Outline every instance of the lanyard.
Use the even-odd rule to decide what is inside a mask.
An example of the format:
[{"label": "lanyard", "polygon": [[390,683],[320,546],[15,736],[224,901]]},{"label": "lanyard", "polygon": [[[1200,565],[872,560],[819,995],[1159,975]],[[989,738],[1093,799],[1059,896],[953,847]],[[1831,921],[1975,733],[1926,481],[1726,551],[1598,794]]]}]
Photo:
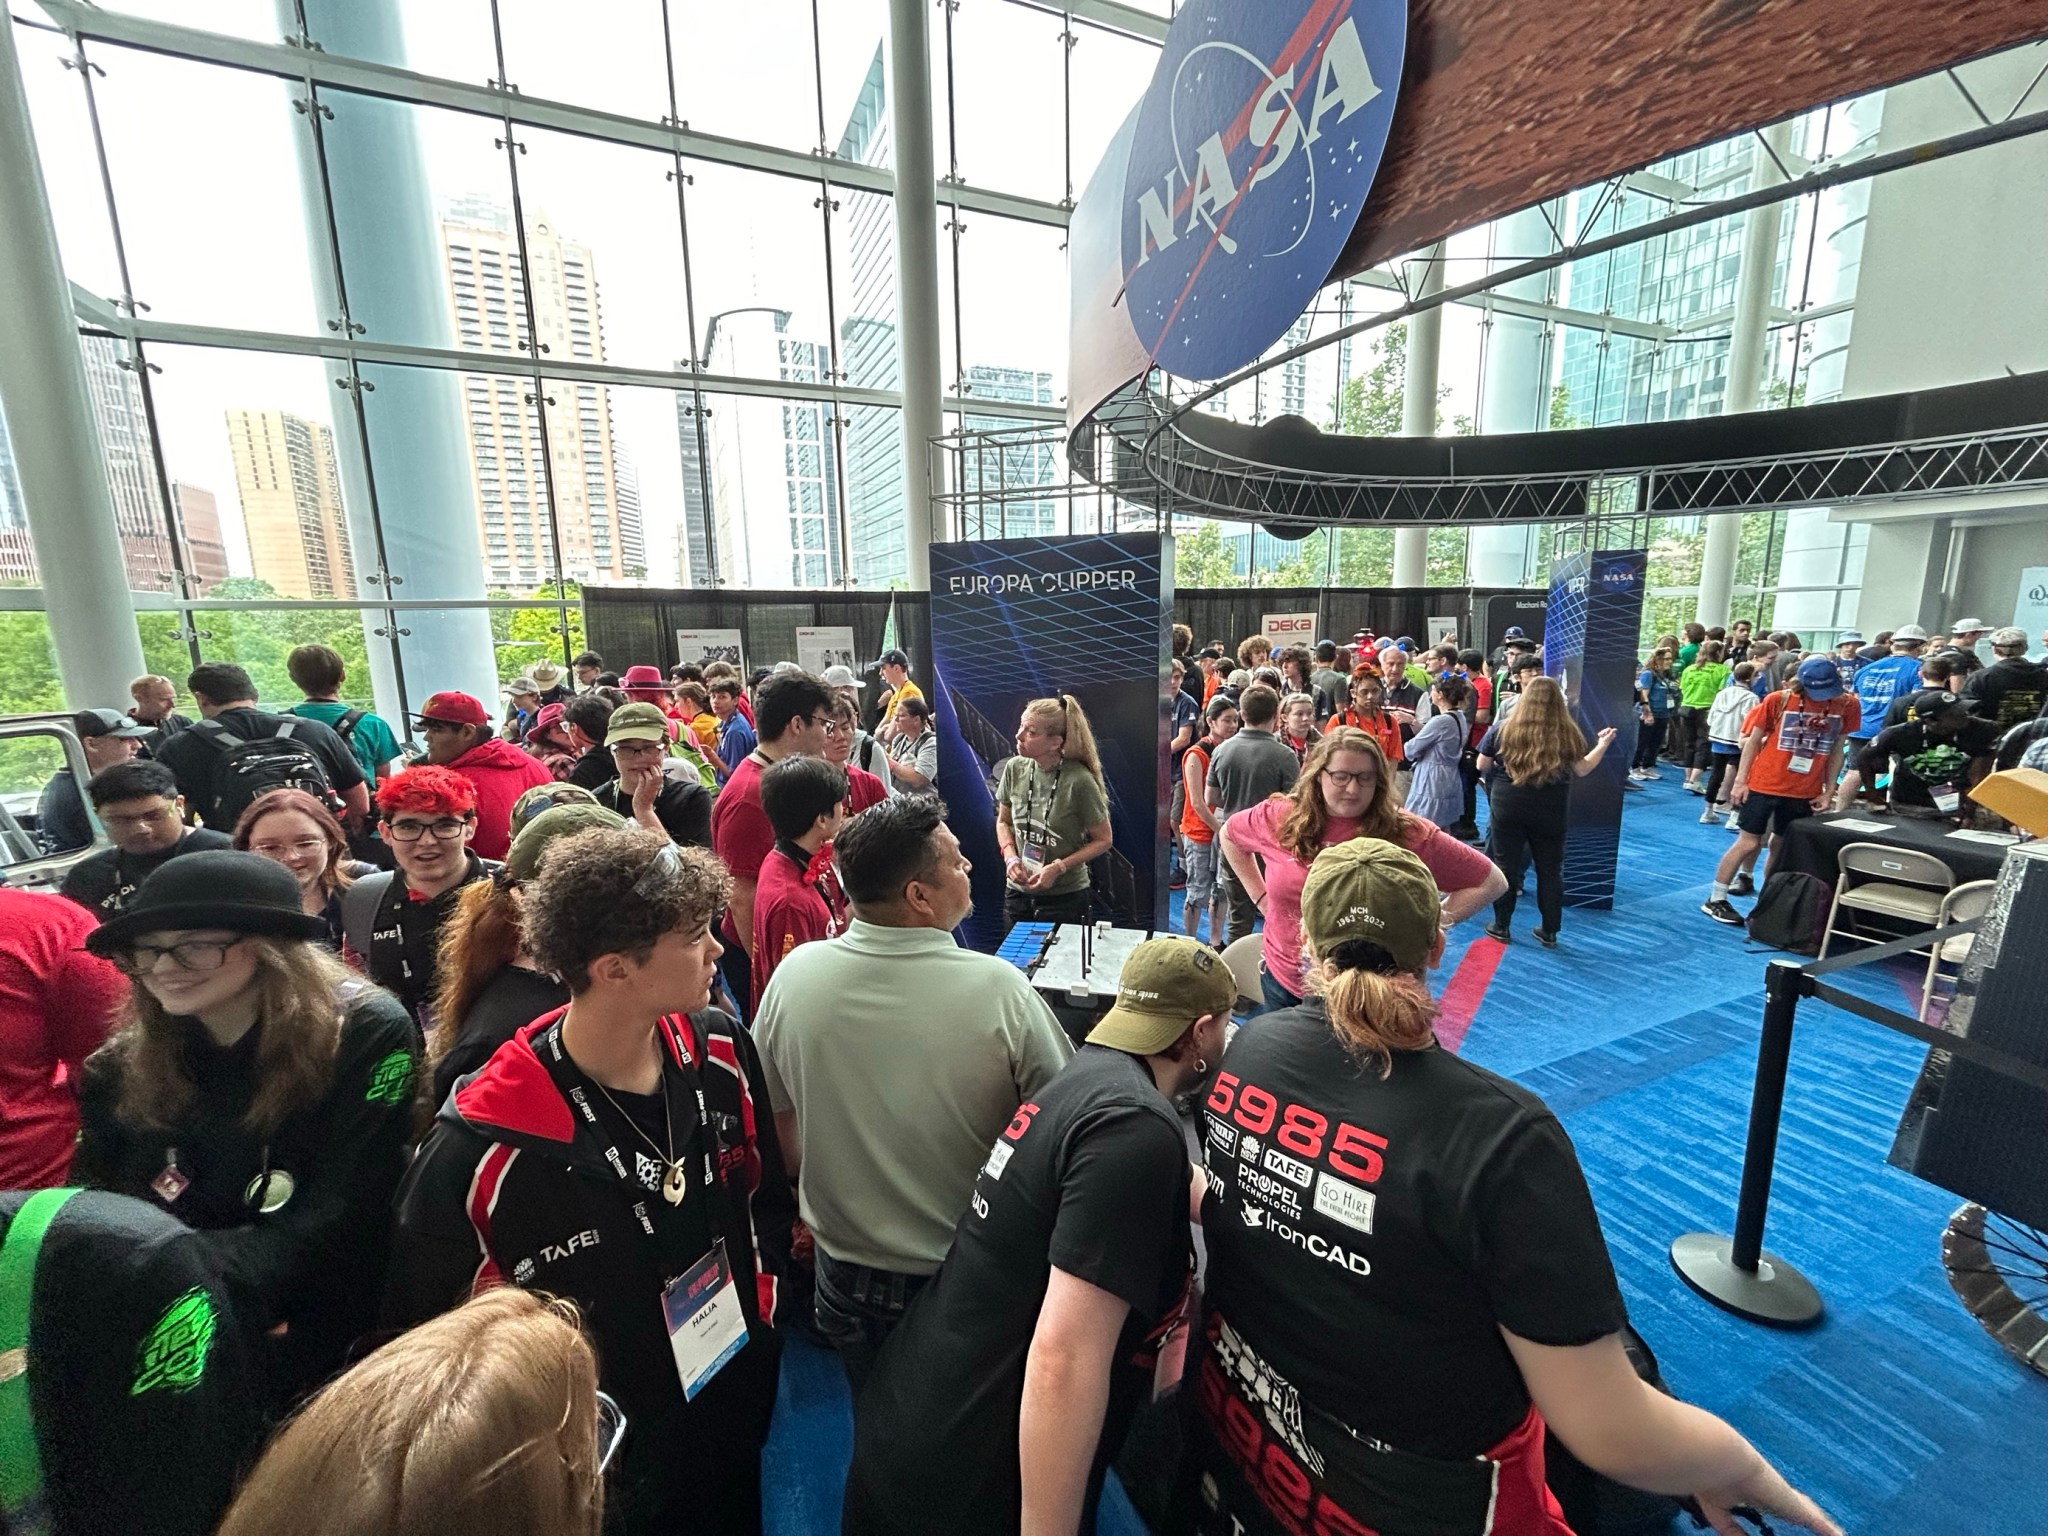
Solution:
[{"label": "lanyard", "polygon": [[1027,791],[1026,816],[1044,831],[1045,846],[1050,846],[1055,837],[1052,821],[1059,784],[1064,771],[1064,760],[1051,776],[1051,784],[1046,795],[1044,816],[1040,818],[1037,813],[1036,786],[1038,775],[1043,772],[1035,763],[1031,765],[1032,787]]},{"label": "lanyard", "polygon": [[[536,1054],[565,1098],[580,1111],[586,1124],[604,1143],[604,1156],[619,1180],[635,1190],[641,1187],[628,1168],[615,1137],[601,1125],[597,1109],[584,1085],[586,1078],[570,1058],[562,1042],[562,1020],[558,1017],[538,1039]],[[716,1170],[716,1154],[723,1152],[722,1141],[709,1114],[701,1078],[683,1032],[666,1016],[657,1025],[663,1041],[674,1053],[687,1086],[692,1090],[702,1138],[703,1187],[708,1193],[723,1189]],[[725,1202],[712,1197],[705,1208],[714,1241],[727,1240]],[[655,1237],[645,1190],[632,1207],[646,1237]],[[669,1094],[669,1073],[664,1065],[661,1090],[665,1097]],[[623,1111],[613,1110],[623,1119]]]}]

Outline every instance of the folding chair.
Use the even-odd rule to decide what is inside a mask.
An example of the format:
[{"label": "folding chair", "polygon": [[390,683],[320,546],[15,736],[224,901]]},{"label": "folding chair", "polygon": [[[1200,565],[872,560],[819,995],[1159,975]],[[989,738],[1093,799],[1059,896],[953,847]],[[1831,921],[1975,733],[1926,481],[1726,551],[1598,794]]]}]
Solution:
[{"label": "folding chair", "polygon": [[1261,934],[1254,933],[1245,935],[1227,945],[1220,957],[1232,973],[1239,996],[1239,1012],[1247,1012],[1263,1003],[1263,988],[1261,980]]},{"label": "folding chair", "polygon": [[1837,923],[1843,912],[1882,915],[1927,929],[1939,926],[1944,899],[1956,884],[1953,872],[1945,863],[1929,854],[1878,843],[1858,842],[1843,846],[1838,857],[1839,875],[1818,958],[1826,958],[1834,935],[1868,943],[1888,942],[1894,935],[1873,939]]},{"label": "folding chair", "polygon": [[[1955,887],[1944,900],[1935,923],[1937,928],[1980,917],[1988,910],[1997,886],[1997,880],[1979,880]],[[1975,938],[1974,933],[1952,936],[1931,948],[1919,1016],[1924,1021],[1927,1016],[1944,963],[1953,966],[1959,971],[1969,954]]]}]

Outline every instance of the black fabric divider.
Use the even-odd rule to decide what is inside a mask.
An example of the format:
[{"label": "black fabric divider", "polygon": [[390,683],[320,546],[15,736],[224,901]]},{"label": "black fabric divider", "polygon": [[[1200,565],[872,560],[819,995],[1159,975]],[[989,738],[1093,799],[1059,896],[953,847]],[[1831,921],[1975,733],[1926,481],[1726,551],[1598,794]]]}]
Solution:
[{"label": "black fabric divider", "polygon": [[[1318,611],[1321,625],[1317,636],[1345,644],[1357,630],[1368,629],[1379,636],[1411,636],[1420,644],[1428,643],[1427,618],[1447,616],[1456,620],[1459,644],[1493,651],[1509,623],[1520,624],[1531,636],[1540,638],[1542,590],[1506,588],[1302,588],[1245,587],[1180,589],[1173,594],[1172,621],[1190,626],[1197,648],[1220,639],[1232,653],[1244,638],[1259,633],[1263,614]],[[1538,616],[1533,624],[1527,611],[1512,613],[1512,605],[1490,603],[1497,596],[1532,600]]]},{"label": "black fabric divider", "polygon": [[[895,611],[895,645],[910,655],[913,678],[925,684],[930,680],[929,598],[926,594],[900,591],[847,592],[655,589],[585,587],[583,593],[586,645],[607,659],[607,667],[622,673],[627,666],[649,663],[665,669],[678,659],[674,633],[679,629],[736,629],[742,633],[745,661],[749,670],[796,658],[796,630],[801,627],[846,626],[853,630],[857,652],[864,663],[880,656],[892,606]],[[863,692],[863,703],[872,706],[877,691],[870,677]]]}]

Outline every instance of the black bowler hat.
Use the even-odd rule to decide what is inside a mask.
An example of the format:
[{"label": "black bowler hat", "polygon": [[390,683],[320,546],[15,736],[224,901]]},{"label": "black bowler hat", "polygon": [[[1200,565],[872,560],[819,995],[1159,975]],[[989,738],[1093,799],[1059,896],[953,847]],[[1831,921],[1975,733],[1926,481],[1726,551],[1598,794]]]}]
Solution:
[{"label": "black bowler hat", "polygon": [[297,881],[284,866],[252,853],[217,848],[172,857],[143,880],[124,911],[87,935],[86,948],[101,956],[126,950],[140,934],[159,931],[218,929],[244,934],[309,940],[324,937],[326,928],[323,918],[303,912]]}]

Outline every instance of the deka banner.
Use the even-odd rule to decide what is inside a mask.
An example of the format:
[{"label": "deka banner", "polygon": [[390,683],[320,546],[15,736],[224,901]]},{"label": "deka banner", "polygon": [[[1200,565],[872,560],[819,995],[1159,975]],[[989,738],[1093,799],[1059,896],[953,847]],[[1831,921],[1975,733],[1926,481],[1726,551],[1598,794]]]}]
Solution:
[{"label": "deka banner", "polygon": [[1149,359],[1178,377],[1218,379],[1255,360],[1299,318],[1346,242],[1374,179],[1386,144],[1402,70],[1408,21],[1405,0],[1187,0],[1175,18],[1139,113],[1124,174],[1121,261],[1129,319]]}]

